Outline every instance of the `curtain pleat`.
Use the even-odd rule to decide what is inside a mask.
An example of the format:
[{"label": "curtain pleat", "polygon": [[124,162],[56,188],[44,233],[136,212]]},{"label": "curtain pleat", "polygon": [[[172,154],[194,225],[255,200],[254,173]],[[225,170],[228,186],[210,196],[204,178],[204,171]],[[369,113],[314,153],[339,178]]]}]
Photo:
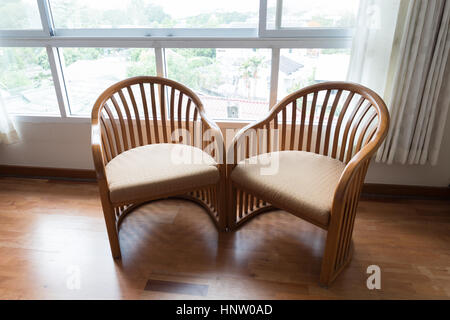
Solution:
[{"label": "curtain pleat", "polygon": [[448,89],[443,89],[448,81],[447,63],[449,52],[449,23],[450,1],[442,0],[411,0],[403,3],[407,11],[403,18],[397,20],[397,28],[400,32],[400,44],[396,52],[391,55],[390,67],[387,78],[383,80],[386,85],[384,92],[380,92],[387,103],[391,116],[391,128],[385,141],[377,154],[376,160],[390,164],[394,163],[423,164],[427,163],[436,164],[438,151],[442,140],[447,112],[449,107]]},{"label": "curtain pleat", "polygon": [[[437,164],[437,154],[430,154],[430,142],[432,134],[432,128],[435,127],[435,119],[438,119],[436,127],[442,132],[435,137],[434,142],[438,147],[433,149],[434,153],[438,150],[443,138],[443,130],[445,127],[445,121],[450,103],[450,88],[443,87],[444,79],[445,76],[450,79],[446,73],[446,65],[448,60],[450,49],[450,35],[449,31],[450,21],[450,1],[446,1],[441,24],[432,63],[431,70],[433,70],[432,76],[428,78],[426,90],[424,97],[424,102],[426,106],[425,110],[427,110],[425,117],[427,124],[421,134],[418,146],[423,146],[418,154],[412,162],[415,163],[425,164],[429,158],[431,164]],[[444,93],[443,99],[440,99],[440,92]],[[438,104],[443,106],[438,110]],[[443,51],[442,55],[436,54]],[[447,97],[445,100],[445,94]]]},{"label": "curtain pleat", "polygon": [[0,144],[10,144],[19,141],[19,137],[13,123],[9,117],[1,95],[1,92],[0,95]]}]

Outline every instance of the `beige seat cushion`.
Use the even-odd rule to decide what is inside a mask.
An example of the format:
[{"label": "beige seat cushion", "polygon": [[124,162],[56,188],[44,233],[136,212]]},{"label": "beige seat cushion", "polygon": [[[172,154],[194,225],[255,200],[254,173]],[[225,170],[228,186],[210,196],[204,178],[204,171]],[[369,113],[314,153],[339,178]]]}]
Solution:
[{"label": "beige seat cushion", "polygon": [[189,189],[217,183],[219,179],[219,174],[217,165],[213,158],[198,148],[181,144],[153,144],[135,148],[124,152],[112,159],[106,166],[106,174],[110,192],[110,200],[115,203],[135,200],[175,193]]},{"label": "beige seat cushion", "polygon": [[[322,225],[328,225],[334,192],[340,177],[345,167],[344,163],[329,157],[302,151],[281,151],[250,158],[240,162],[232,172],[231,177],[233,181],[271,203],[277,204],[292,213],[317,222]],[[264,160],[268,155],[274,162],[278,158],[278,170],[273,170],[274,174],[269,174],[268,158]],[[272,167],[276,168],[276,165],[272,161]]]}]

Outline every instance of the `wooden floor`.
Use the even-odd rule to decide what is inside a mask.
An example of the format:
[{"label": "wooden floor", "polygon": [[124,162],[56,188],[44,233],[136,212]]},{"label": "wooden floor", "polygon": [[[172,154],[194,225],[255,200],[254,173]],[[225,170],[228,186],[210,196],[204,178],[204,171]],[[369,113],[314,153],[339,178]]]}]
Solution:
[{"label": "wooden floor", "polygon": [[[123,256],[122,261],[115,263],[111,257],[96,185],[92,183],[5,178],[0,178],[0,299],[346,299],[411,299],[450,298],[450,202],[417,200],[360,201],[354,233],[355,254],[350,265],[329,289],[321,288],[318,283],[325,232],[285,212],[276,211],[259,216],[235,233],[218,234],[211,221],[200,206],[183,200],[163,200],[143,206],[125,219],[120,232],[120,239]],[[374,264],[381,267],[381,290],[368,290],[366,286],[366,268]]]}]

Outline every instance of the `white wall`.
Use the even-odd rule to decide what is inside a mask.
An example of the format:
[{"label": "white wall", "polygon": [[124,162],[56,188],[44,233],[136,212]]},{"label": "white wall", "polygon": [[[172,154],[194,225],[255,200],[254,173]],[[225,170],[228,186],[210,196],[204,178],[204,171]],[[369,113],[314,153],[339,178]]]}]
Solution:
[{"label": "white wall", "polygon": [[29,166],[65,168],[89,169],[93,168],[93,164],[90,145],[90,123],[46,123],[16,122],[16,126],[22,140],[16,144],[6,145],[0,145],[0,164]]},{"label": "white wall", "polygon": [[[0,164],[47,167],[86,169],[93,169],[90,145],[90,123],[44,123],[18,122],[16,125],[22,138],[19,143],[10,145],[0,145]],[[372,162],[365,182],[376,183],[436,186],[448,186],[450,182],[450,113],[448,113],[447,124],[439,158],[438,165],[434,166],[427,165],[423,166],[414,165],[389,165]]]}]

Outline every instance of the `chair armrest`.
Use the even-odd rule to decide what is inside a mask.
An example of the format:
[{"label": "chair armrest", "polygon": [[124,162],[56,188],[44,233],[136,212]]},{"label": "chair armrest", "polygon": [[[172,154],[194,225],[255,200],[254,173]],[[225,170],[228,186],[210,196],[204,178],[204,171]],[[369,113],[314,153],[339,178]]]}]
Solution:
[{"label": "chair armrest", "polygon": [[97,179],[99,181],[105,181],[106,183],[106,178],[104,162],[102,149],[101,136],[101,132],[100,127],[98,122],[98,118],[92,118],[91,135],[91,145],[94,163]]},{"label": "chair armrest", "polygon": [[219,163],[220,167],[225,164],[226,158],[225,148],[225,144],[222,132],[217,124],[212,120],[208,118],[206,114],[203,110],[203,107],[201,107],[199,113],[202,120],[207,126],[210,131],[215,138],[218,146],[220,148]]},{"label": "chair armrest", "polygon": [[[237,164],[237,145],[240,139],[245,135],[248,130],[260,128],[265,125],[266,122],[270,120],[271,114],[270,112],[269,115],[262,119],[258,121],[249,124],[238,131],[232,140],[229,147],[227,151],[227,163],[230,167],[228,168],[233,169]],[[246,143],[246,141],[243,142]]]},{"label": "chair armrest", "polygon": [[332,209],[332,220],[340,220],[340,216],[347,213],[350,210],[345,210],[347,202],[357,200],[361,191],[368,166],[373,155],[378,148],[379,142],[377,141],[371,141],[352,157],[346,166],[340,178],[334,194]]},{"label": "chair armrest", "polygon": [[[357,174],[360,170],[364,170],[361,177],[362,181],[359,182],[358,190],[359,192],[363,183],[366,171],[371,158],[377,150],[385,138],[387,134],[389,126],[389,115],[385,109],[386,115],[378,125],[378,127],[375,136],[351,158],[347,164],[340,178],[334,195],[333,204],[333,210],[339,211],[342,206],[345,205],[344,201],[349,188],[355,181]],[[377,98],[382,102],[381,98]]]}]

